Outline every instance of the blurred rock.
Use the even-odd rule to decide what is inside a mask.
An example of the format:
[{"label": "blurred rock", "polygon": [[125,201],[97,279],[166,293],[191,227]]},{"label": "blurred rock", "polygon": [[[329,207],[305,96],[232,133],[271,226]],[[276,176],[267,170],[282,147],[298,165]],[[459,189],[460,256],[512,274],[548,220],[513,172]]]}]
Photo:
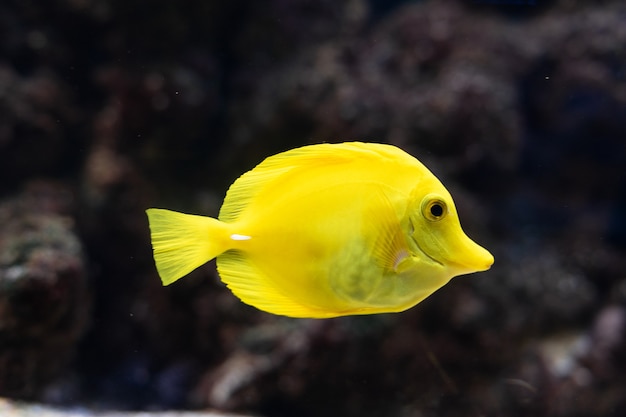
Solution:
[{"label": "blurred rock", "polygon": [[186,411],[145,412],[147,411],[137,412],[101,411],[95,411],[84,408],[76,408],[66,409],[50,407],[45,405],[14,402],[0,398],[0,412],[3,417],[245,417],[247,415],[226,413],[214,411],[198,411],[194,412],[190,411]]},{"label": "blurred rock", "polygon": [[604,309],[599,313],[588,333],[557,333],[527,342],[523,361],[519,361],[515,369],[507,371],[511,377],[506,380],[504,393],[512,402],[506,404],[511,409],[502,411],[512,413],[518,410],[536,415],[584,416],[591,415],[618,415],[626,406],[624,399],[626,393],[624,376],[621,371],[625,357],[622,353],[625,341],[626,320],[623,307],[612,306]]},{"label": "blurred rock", "polygon": [[7,192],[6,188],[13,184],[18,184],[26,179],[36,176],[65,173],[69,167],[65,165],[74,150],[72,146],[73,134],[70,130],[77,116],[68,96],[68,88],[52,71],[41,70],[36,74],[26,77],[16,72],[13,68],[0,63],[0,178],[4,179],[0,185],[0,192]]},{"label": "blurred rock", "polygon": [[74,229],[73,213],[74,205],[72,193],[62,184],[34,182],[21,194],[0,204],[0,395],[26,398],[33,398],[52,380],[65,370],[88,323],[90,299],[82,247]]},{"label": "blurred rock", "polygon": [[626,363],[626,354],[624,353],[626,345],[626,309],[622,306],[608,306],[601,310],[593,323],[590,336],[590,347],[586,361],[588,365],[595,377],[601,380],[613,379],[616,378],[621,380],[623,376],[619,369]]}]

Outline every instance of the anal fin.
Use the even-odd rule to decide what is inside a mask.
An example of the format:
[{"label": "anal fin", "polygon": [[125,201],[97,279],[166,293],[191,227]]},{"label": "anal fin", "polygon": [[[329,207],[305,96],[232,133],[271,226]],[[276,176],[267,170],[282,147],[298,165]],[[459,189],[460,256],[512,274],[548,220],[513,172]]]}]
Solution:
[{"label": "anal fin", "polygon": [[281,291],[272,280],[268,277],[247,258],[244,254],[236,250],[230,250],[217,257],[217,266],[219,274],[222,280],[237,297],[243,302],[259,309],[273,314],[304,318],[322,318],[333,317],[337,315],[330,312],[309,307],[300,303]]}]

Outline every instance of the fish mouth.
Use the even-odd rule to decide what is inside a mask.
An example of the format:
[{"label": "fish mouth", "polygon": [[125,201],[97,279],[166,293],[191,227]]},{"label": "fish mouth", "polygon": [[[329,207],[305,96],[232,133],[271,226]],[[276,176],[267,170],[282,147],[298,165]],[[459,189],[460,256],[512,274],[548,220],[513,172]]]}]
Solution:
[{"label": "fish mouth", "polygon": [[488,251],[468,238],[469,244],[460,251],[459,259],[464,259],[464,261],[450,260],[450,264],[455,266],[463,274],[486,271],[490,269],[494,262],[494,256]]},{"label": "fish mouth", "polygon": [[461,253],[469,254],[467,262],[460,262],[454,258],[450,259],[445,255],[442,260],[436,258],[429,254],[424,248],[413,236],[412,239],[417,249],[428,259],[434,264],[444,267],[451,267],[456,270],[458,275],[489,270],[494,261],[493,255],[483,248],[468,238],[466,239],[472,244],[467,246]]}]

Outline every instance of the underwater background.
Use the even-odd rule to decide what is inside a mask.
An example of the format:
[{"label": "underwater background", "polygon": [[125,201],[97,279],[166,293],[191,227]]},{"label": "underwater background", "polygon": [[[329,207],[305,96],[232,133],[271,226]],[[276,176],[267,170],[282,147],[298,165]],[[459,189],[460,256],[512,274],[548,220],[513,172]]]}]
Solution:
[{"label": "underwater background", "polygon": [[[4,414],[25,412],[11,406],[15,400],[52,405],[88,414],[95,410],[213,410],[266,417],[353,416],[443,417],[452,416],[619,416],[626,415],[626,5],[621,1],[544,0],[404,1],[362,0],[171,1],[167,0],[6,0],[0,3],[0,398]],[[267,156],[304,144],[354,140],[391,143],[416,156],[438,176],[453,195],[465,232],[496,256],[491,271],[457,278],[417,306],[403,313],[321,320],[290,319],[266,314],[239,302],[218,279],[213,261],[172,286],[163,288],[153,263],[145,208],[158,207],[215,216],[228,185]]]}]

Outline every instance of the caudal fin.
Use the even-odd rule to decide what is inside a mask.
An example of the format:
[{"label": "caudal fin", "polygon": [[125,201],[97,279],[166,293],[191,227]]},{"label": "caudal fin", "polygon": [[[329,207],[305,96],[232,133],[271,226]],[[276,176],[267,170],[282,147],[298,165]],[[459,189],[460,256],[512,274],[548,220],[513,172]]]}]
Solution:
[{"label": "caudal fin", "polygon": [[213,218],[195,215],[186,214],[168,210],[151,208],[146,211],[149,221],[154,256],[156,267],[164,285],[169,285],[230,248],[227,245],[229,241],[225,223]]}]

